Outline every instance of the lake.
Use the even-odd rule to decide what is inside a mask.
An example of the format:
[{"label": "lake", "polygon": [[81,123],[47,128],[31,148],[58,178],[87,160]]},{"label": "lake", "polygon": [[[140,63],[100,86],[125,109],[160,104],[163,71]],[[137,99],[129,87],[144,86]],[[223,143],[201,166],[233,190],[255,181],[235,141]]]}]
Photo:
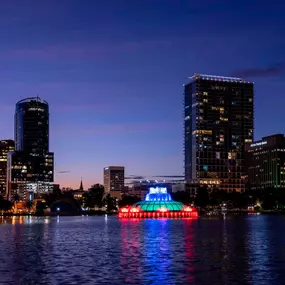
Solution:
[{"label": "lake", "polygon": [[285,216],[279,215],[250,215],[225,218],[200,218],[196,220],[155,220],[119,220],[113,216],[52,217],[48,218],[26,217],[0,218],[0,284],[122,284],[253,284],[260,285],[264,284],[277,285],[285,284]]}]

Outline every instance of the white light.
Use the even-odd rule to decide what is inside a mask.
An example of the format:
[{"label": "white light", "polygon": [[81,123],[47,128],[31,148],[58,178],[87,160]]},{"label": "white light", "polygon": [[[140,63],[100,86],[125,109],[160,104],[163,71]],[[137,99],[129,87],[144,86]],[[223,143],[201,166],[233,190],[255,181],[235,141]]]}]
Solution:
[{"label": "white light", "polygon": [[149,190],[149,194],[159,194],[157,193],[167,194],[167,188],[165,187],[150,187]]},{"label": "white light", "polygon": [[261,141],[263,142],[258,142],[250,145],[250,147],[260,146],[263,145],[267,144],[267,141]]}]

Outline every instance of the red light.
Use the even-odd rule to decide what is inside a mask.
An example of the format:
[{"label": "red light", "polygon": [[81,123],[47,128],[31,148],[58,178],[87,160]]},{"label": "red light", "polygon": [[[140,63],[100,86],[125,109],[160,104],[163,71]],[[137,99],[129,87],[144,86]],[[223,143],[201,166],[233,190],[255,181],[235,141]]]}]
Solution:
[{"label": "red light", "polygon": [[121,208],[120,211],[124,213],[127,213],[129,211],[128,208]]},{"label": "red light", "polygon": [[134,212],[132,213],[136,212],[140,212],[139,211],[137,208],[131,208],[130,212]]},{"label": "red light", "polygon": [[188,206],[189,207],[185,207],[184,210],[184,211],[188,212],[192,212],[192,208]]}]

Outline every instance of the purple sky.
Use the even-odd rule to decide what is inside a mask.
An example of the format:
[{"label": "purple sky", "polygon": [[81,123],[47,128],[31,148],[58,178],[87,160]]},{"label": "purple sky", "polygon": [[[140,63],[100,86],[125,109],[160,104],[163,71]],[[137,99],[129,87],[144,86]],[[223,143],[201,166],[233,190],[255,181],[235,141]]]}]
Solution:
[{"label": "purple sky", "polygon": [[229,76],[235,74],[256,82],[255,127],[255,138],[275,133],[285,133],[284,107],[285,99],[285,22],[283,1],[229,0],[180,1],[176,0],[76,0],[16,1],[10,0],[1,2],[0,17],[0,80],[1,108],[0,117],[1,139],[13,138],[14,108],[16,102],[23,98],[38,95],[50,103],[50,150],[55,152],[55,181],[63,186],[79,187],[81,175],[86,187],[103,180],[103,167],[110,165],[125,165],[127,175],[183,175],[183,85],[194,72]]}]

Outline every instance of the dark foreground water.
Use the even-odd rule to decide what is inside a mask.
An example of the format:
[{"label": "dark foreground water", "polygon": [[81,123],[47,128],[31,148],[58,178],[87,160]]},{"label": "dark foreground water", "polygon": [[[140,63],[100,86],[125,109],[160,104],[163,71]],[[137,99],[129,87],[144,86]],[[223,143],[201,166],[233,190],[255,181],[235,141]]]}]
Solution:
[{"label": "dark foreground water", "polygon": [[173,220],[155,220],[121,221],[114,217],[77,217],[43,218],[21,218],[5,219],[0,217],[0,284],[125,284],[255,284],[260,285],[264,284],[277,285],[285,284],[285,216],[246,216],[223,219]]}]

